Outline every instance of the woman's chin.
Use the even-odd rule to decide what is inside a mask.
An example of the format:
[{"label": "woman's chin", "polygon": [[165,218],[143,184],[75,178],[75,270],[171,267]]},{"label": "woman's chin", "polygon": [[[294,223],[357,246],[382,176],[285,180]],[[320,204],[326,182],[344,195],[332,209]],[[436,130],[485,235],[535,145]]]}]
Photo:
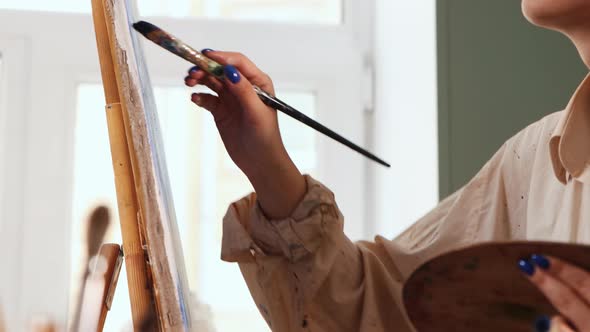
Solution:
[{"label": "woman's chin", "polygon": [[526,18],[532,23],[539,26],[555,29],[566,28],[579,21],[582,23],[590,16],[590,1],[586,0],[522,0],[522,10]]}]

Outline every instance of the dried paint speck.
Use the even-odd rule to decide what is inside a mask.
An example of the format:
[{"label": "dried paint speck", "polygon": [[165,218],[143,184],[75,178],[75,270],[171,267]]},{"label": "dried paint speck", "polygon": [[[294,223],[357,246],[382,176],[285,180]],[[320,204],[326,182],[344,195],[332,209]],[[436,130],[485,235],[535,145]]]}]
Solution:
[{"label": "dried paint speck", "polygon": [[474,271],[478,269],[479,267],[479,258],[477,257],[473,257],[473,258],[463,265],[464,269],[471,271]]}]

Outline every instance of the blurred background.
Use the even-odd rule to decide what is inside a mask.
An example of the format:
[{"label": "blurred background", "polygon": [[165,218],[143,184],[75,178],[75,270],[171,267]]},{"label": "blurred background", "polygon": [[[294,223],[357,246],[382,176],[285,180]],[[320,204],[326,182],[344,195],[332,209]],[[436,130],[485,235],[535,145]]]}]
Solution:
[{"label": "blurred background", "polygon": [[[392,169],[385,169],[282,115],[279,121],[287,148],[300,169],[330,186],[346,218],[345,232],[354,240],[371,239],[376,234],[394,237],[470,178],[506,139],[542,116],[562,109],[587,71],[565,37],[530,26],[521,15],[519,0],[422,0],[140,0],[138,6],[140,16],[170,31],[194,47],[243,52],[274,79],[278,97],[392,163]],[[116,218],[116,201],[99,66],[89,0],[0,0],[0,267],[0,303],[10,330],[19,331],[37,315],[50,315],[64,326],[78,285],[84,249],[82,224],[93,205],[106,204]],[[220,261],[221,220],[229,204],[253,190],[225,152],[209,114],[188,102],[191,91],[182,82],[190,65],[148,43],[143,44],[155,93],[190,286],[216,331],[269,331],[249,295],[236,265]],[[131,320],[124,267],[105,331],[128,330]],[[108,241],[122,242],[117,221],[109,229]]]}]

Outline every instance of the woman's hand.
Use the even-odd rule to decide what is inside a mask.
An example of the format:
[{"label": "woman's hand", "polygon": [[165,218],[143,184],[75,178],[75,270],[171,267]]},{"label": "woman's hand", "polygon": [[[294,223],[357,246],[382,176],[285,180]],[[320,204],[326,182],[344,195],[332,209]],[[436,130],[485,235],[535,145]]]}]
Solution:
[{"label": "woman's hand", "polygon": [[530,260],[520,260],[519,266],[523,272],[525,272],[531,282],[541,290],[547,298],[557,309],[561,315],[552,318],[544,317],[540,318],[535,324],[536,330],[543,332],[590,332],[590,273],[584,270],[555,258],[541,255],[533,255]]},{"label": "woman's hand", "polygon": [[277,112],[263,104],[253,89],[253,84],[274,95],[274,88],[270,77],[260,70],[247,58],[239,53],[221,52],[205,49],[202,53],[225,66],[225,78],[222,82],[196,67],[191,68],[184,82],[188,86],[205,85],[215,92],[217,96],[205,93],[192,93],[191,100],[197,105],[211,112],[225,147],[231,158],[246,175],[256,190],[259,203],[269,218],[280,218],[288,216],[303,196],[306,190],[305,180],[290,158],[283,144],[278,125]]}]

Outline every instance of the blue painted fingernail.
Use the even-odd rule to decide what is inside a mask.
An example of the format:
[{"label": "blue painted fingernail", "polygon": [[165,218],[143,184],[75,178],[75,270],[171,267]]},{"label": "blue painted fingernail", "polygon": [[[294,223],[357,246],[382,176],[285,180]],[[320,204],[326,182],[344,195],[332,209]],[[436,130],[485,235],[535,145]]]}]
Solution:
[{"label": "blue painted fingernail", "polygon": [[545,256],[538,254],[534,254],[531,256],[531,260],[539,267],[544,270],[547,270],[550,266],[550,262]]},{"label": "blue painted fingernail", "polygon": [[535,268],[533,264],[532,264],[528,261],[524,260],[520,260],[518,263],[518,266],[522,272],[523,272],[529,276],[532,276],[534,273]]},{"label": "blue painted fingernail", "polygon": [[238,83],[239,82],[241,78],[237,68],[231,65],[226,65],[224,68],[224,72],[226,77],[234,84]]},{"label": "blue painted fingernail", "polygon": [[550,330],[551,324],[551,320],[549,317],[545,316],[541,316],[536,319],[536,320],[534,324],[535,331],[538,332],[547,332]]},{"label": "blue painted fingernail", "polygon": [[209,48],[205,48],[201,50],[201,53],[206,54],[204,53],[210,52],[215,50]]},{"label": "blue painted fingernail", "polygon": [[189,71],[190,74],[191,72],[191,74],[196,72],[200,70],[201,69],[197,66],[192,67]]}]

